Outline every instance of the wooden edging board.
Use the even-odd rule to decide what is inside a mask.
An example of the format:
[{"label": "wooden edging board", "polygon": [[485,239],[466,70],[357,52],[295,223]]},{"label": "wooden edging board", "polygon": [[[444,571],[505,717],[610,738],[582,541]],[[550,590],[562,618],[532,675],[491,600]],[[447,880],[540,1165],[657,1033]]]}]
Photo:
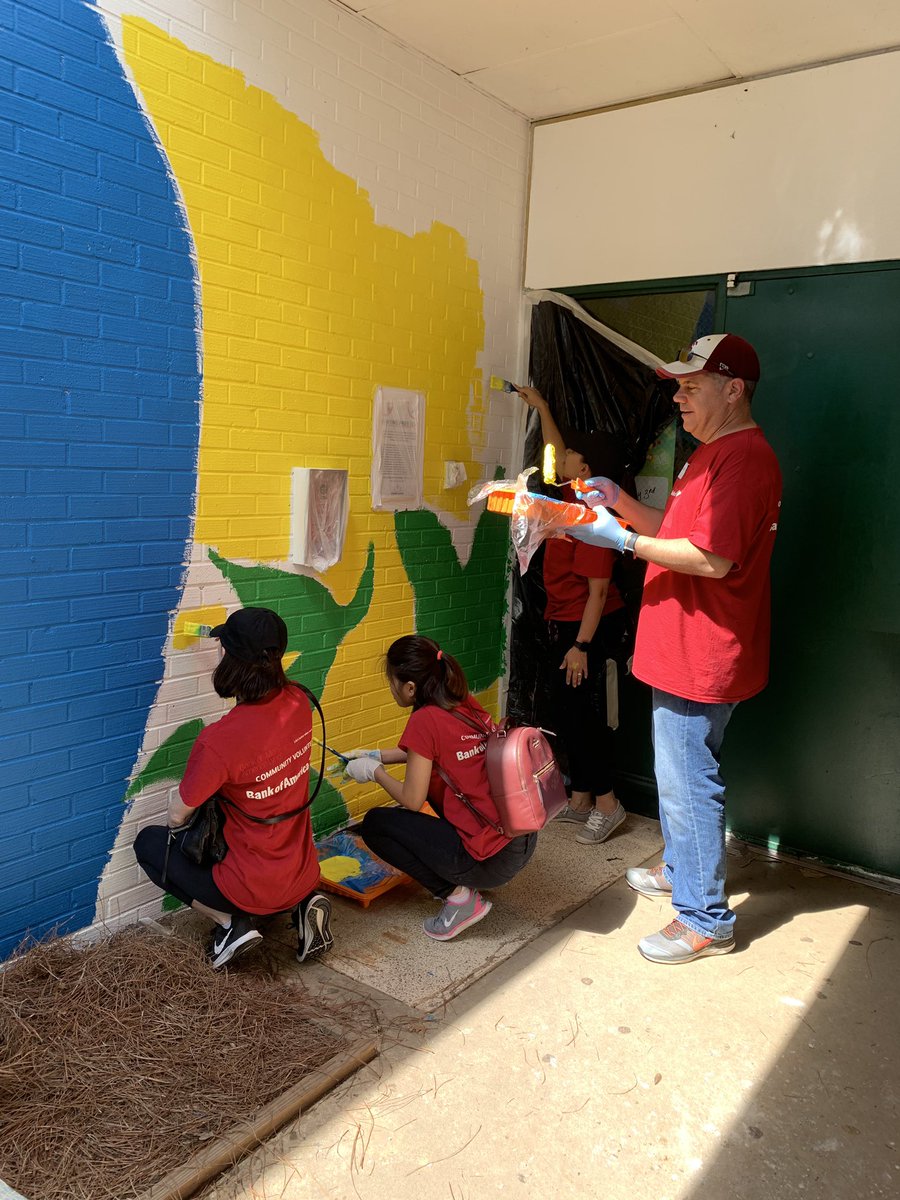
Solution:
[{"label": "wooden edging board", "polygon": [[212,1177],[236,1163],[242,1155],[259,1146],[262,1141],[290,1119],[303,1112],[330,1090],[376,1056],[378,1048],[377,1040],[356,1043],[263,1107],[250,1122],[235,1129],[194,1154],[183,1164],[169,1173],[139,1196],[137,1200],[185,1200]]}]

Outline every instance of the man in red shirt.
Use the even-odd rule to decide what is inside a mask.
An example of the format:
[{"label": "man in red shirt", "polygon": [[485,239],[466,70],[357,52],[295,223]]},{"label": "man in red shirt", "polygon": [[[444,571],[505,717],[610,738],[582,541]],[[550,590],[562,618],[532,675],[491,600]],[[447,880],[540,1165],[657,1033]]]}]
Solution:
[{"label": "man in red shirt", "polygon": [[[781,503],[781,473],[774,453],[751,415],[751,398],[761,372],[754,347],[736,335],[718,334],[698,339],[678,361],[657,369],[660,376],[680,382],[675,396],[686,431],[701,443],[679,474],[663,513],[640,503],[608,480],[599,480],[592,506],[599,505],[594,525],[571,530],[574,537],[632,554],[648,561],[632,673],[653,688],[653,738],[664,847],[663,862],[655,868],[630,868],[625,878],[634,890],[653,897],[671,893],[677,917],[665,929],[641,940],[639,950],[648,960],[668,964],[731,951],[735,916],[725,897],[725,817],[720,755],[725,729],[737,703],[760,692],[768,680],[770,625],[770,563]],[[624,532],[606,508],[613,508],[634,530]]]}]

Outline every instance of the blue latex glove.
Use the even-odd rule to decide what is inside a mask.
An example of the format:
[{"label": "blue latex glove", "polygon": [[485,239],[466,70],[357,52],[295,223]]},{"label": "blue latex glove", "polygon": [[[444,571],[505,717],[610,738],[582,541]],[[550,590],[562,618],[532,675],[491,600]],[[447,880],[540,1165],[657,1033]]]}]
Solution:
[{"label": "blue latex glove", "polygon": [[586,493],[581,491],[580,495],[588,507],[595,509],[600,506],[614,508],[619,497],[620,489],[618,484],[606,477],[599,476],[590,478],[583,483],[582,487],[589,489]]},{"label": "blue latex glove", "polygon": [[620,552],[624,552],[624,545],[627,531],[620,526],[618,522],[606,508],[602,507],[595,510],[595,519],[591,525],[579,525],[566,528],[567,535],[590,545],[614,549]]}]

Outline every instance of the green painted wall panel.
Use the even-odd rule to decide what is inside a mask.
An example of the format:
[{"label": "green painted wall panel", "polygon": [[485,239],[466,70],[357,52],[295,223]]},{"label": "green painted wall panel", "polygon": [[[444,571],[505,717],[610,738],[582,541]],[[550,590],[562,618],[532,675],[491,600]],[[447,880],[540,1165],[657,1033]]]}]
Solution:
[{"label": "green painted wall panel", "polygon": [[750,339],[760,352],[764,376],[753,408],[781,460],[785,483],[782,515],[773,564],[774,627],[771,683],[763,695],[739,707],[725,743],[725,766],[730,826],[740,834],[893,875],[900,875],[900,543],[900,409],[896,396],[900,367],[900,269],[758,277],[751,296],[727,300],[724,327]]}]

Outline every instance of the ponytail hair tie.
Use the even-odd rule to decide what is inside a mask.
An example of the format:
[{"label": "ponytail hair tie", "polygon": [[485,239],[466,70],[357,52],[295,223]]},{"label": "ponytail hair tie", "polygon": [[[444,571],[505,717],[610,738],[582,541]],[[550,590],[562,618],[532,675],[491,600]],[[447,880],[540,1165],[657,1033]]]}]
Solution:
[{"label": "ponytail hair tie", "polygon": [[437,654],[437,660],[441,662],[443,655],[443,653],[441,649],[438,649]]}]

